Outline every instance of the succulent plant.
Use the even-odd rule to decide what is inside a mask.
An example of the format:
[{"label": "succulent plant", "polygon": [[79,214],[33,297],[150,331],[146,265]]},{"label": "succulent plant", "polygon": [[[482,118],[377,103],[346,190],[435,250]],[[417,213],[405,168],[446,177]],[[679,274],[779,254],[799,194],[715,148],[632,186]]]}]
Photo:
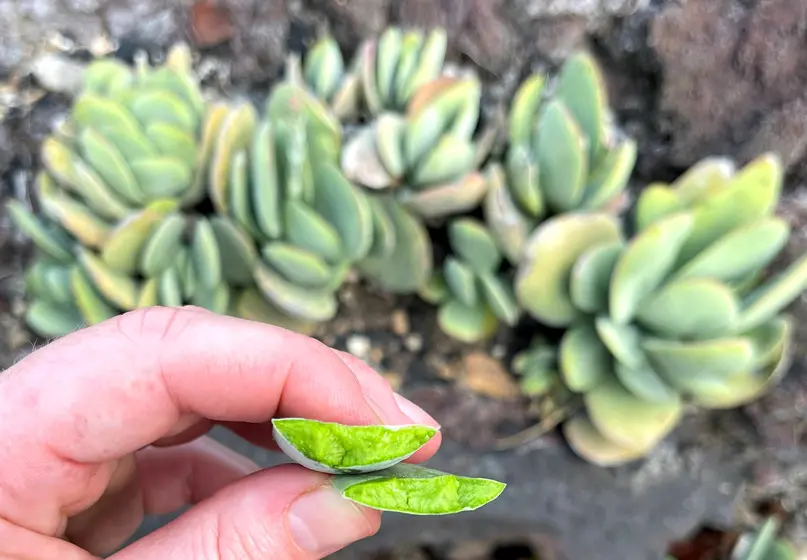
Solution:
[{"label": "succulent plant", "polygon": [[337,311],[336,291],[347,277],[352,265],[366,256],[372,247],[373,219],[372,208],[363,191],[351,184],[340,171],[338,159],[342,135],[341,126],[323,103],[298,84],[286,80],[274,87],[267,102],[263,119],[249,102],[231,107],[224,118],[211,158],[210,175],[211,200],[217,212],[228,217],[247,232],[260,248],[260,257],[253,266],[253,279],[266,299],[267,322],[279,322],[279,314],[302,323],[316,323],[331,319]]},{"label": "succulent plant", "polygon": [[224,313],[229,309],[232,289],[250,284],[249,263],[255,250],[249,238],[234,223],[222,217],[207,218],[193,213],[193,208],[206,197],[206,166],[223,114],[223,108],[206,104],[191,68],[190,53],[185,45],[174,46],[162,67],[150,67],[142,58],[135,69],[111,58],[95,61],[86,70],[84,86],[64,124],[42,144],[43,170],[38,174],[35,188],[41,211],[34,214],[20,202],[11,202],[10,209],[16,223],[34,242],[40,254],[27,273],[31,300],[27,315],[29,326],[44,336],[59,336],[86,323],[93,324],[128,310],[156,304],[175,305],[191,303]]},{"label": "succulent plant", "polygon": [[504,161],[492,165],[489,188],[483,205],[486,223],[509,261],[518,264],[528,237],[539,222],[553,215],[575,211],[620,210],[624,201],[624,191],[636,161],[637,147],[634,140],[621,134],[613,124],[605,85],[599,67],[591,55],[581,51],[567,60],[549,89],[544,75],[537,73],[525,80],[518,89],[509,112],[508,145]]},{"label": "succulent plant", "polygon": [[487,189],[486,178],[477,169],[480,161],[488,154],[489,142],[476,143],[474,137],[480,114],[481,82],[475,77],[452,77],[442,76],[419,87],[412,96],[405,113],[384,112],[378,118],[359,130],[347,143],[342,155],[342,167],[347,177],[359,185],[376,190],[392,190],[397,200],[412,212],[422,218],[440,218],[469,211],[478,206]]},{"label": "succulent plant", "polygon": [[361,45],[348,69],[337,42],[330,36],[321,37],[307,53],[300,70],[298,58],[290,57],[290,74],[301,77],[313,93],[328,104],[338,119],[354,120],[362,109],[372,115],[377,115],[383,112],[402,112],[418,88],[442,74],[447,45],[447,36],[444,29],[436,28],[425,34],[422,30],[389,27],[379,37],[368,40]]},{"label": "succulent plant", "polygon": [[771,516],[756,530],[743,533],[733,548],[729,560],[796,560],[798,555],[792,544],[783,539],[778,537],[780,524],[776,517]]},{"label": "succulent plant", "polygon": [[687,403],[710,408],[734,408],[759,396],[787,369],[791,328],[789,319],[779,313],[807,287],[807,255],[773,278],[764,278],[764,270],[785,245],[790,231],[787,223],[773,215],[781,191],[782,171],[778,158],[765,154],[736,173],[724,163],[704,162],[671,186],[658,185],[644,191],[638,203],[636,217],[637,233],[627,239],[615,215],[602,212],[569,212],[543,222],[528,239],[515,282],[516,297],[525,311],[547,326],[566,329],[557,352],[559,372],[566,387],[583,397],[586,413],[566,422],[563,429],[572,447],[585,459],[606,466],[642,457],[675,427]]},{"label": "succulent plant", "polygon": [[441,329],[455,339],[470,343],[480,341],[493,335],[501,322],[513,326],[518,320],[520,313],[513,291],[511,278],[500,271],[503,260],[502,254],[483,224],[477,219],[465,217],[453,220],[448,226],[449,245],[452,252],[444,261],[441,274],[431,281],[442,284],[445,289],[435,290],[434,284],[425,285],[422,296],[427,300],[439,304],[438,323]]}]

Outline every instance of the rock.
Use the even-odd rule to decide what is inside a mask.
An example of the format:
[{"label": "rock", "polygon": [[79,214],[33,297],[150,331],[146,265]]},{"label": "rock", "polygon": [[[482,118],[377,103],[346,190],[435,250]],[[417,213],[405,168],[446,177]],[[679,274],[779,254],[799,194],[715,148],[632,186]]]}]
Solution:
[{"label": "rock", "polygon": [[32,63],[31,71],[40,85],[48,91],[73,95],[79,91],[83,84],[83,77],[86,64],[70,59],[58,53],[48,53],[40,56]]},{"label": "rock", "polygon": [[601,18],[608,16],[625,16],[645,8],[650,4],[650,0],[516,0],[515,4],[528,16],[533,18],[549,16],[572,15],[585,16],[590,19]]},{"label": "rock", "polygon": [[410,328],[408,315],[405,310],[400,309],[396,309],[391,316],[390,320],[392,332],[399,336],[404,336],[409,332]]},{"label": "rock", "polygon": [[516,399],[520,397],[520,391],[512,376],[505,370],[500,361],[480,352],[473,352],[466,355],[463,359],[463,373],[460,383],[475,392],[496,399]]},{"label": "rock", "polygon": [[107,2],[103,14],[105,25],[111,35],[117,39],[125,38],[154,47],[165,47],[178,40],[182,35],[178,10],[174,7],[174,3],[163,0],[143,0],[133,3],[118,0]]},{"label": "rock", "polygon": [[229,43],[233,52],[232,62],[233,66],[232,75],[234,80],[254,82],[262,81],[276,74],[284,63],[287,53],[285,48],[289,32],[290,22],[285,0],[220,0],[219,5],[226,8],[231,15],[236,31]]},{"label": "rock", "polygon": [[369,358],[370,352],[372,346],[369,337],[362,335],[352,335],[347,338],[346,344],[346,348],[349,353],[360,359],[365,360]]},{"label": "rock", "polygon": [[229,10],[223,8],[210,0],[203,0],[194,4],[191,8],[189,33],[194,44],[202,48],[214,46],[229,40],[233,37],[235,30]]},{"label": "rock", "polygon": [[[799,0],[772,0],[764,2],[742,2],[735,0],[711,0],[707,2],[668,3],[661,14],[652,21],[650,43],[661,64],[663,79],[660,95],[660,110],[672,118],[670,159],[675,165],[686,166],[709,154],[725,154],[748,159],[766,147],[775,147],[791,166],[804,154],[804,109],[807,87],[807,4]],[[787,121],[788,127],[776,126]]]},{"label": "rock", "polygon": [[336,39],[345,47],[352,50],[362,39],[378,35],[387,26],[390,0],[352,0],[348,1],[330,0],[311,0],[312,7],[323,11],[329,18],[332,27],[331,31]]},{"label": "rock", "polygon": [[423,348],[423,341],[422,337],[418,334],[414,334],[407,336],[404,340],[404,345],[407,350],[411,352],[420,352]]}]

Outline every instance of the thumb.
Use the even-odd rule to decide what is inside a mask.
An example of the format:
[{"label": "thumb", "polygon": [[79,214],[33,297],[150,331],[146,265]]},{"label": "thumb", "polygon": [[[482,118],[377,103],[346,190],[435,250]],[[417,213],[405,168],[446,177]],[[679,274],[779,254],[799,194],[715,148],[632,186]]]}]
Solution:
[{"label": "thumb", "polygon": [[224,488],[177,519],[112,556],[111,560],[155,560],[169,558],[180,560],[200,559],[217,560],[243,559],[248,560],[318,560],[356,541],[373,535],[380,526],[380,512],[363,507],[343,498],[330,484],[330,476],[295,465],[283,465],[255,473]]}]

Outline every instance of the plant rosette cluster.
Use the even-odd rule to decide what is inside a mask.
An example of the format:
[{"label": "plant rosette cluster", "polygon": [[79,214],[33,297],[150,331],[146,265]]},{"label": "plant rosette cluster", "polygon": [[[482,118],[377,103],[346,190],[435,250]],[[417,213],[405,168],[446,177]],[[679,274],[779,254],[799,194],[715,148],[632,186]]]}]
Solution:
[{"label": "plant rosette cluster", "polygon": [[251,283],[246,250],[230,250],[250,246],[251,240],[226,217],[200,215],[192,210],[206,198],[207,167],[222,111],[205,103],[192,70],[189,50],[182,44],[172,49],[162,67],[153,68],[141,59],[135,69],[109,58],[92,63],[86,71],[84,87],[65,122],[42,145],[43,169],[38,173],[35,188],[40,210],[36,215],[16,200],[8,205],[18,227],[32,239],[39,251],[36,261],[27,270],[28,324],[44,336],[60,336],[85,324],[94,324],[129,310],[158,304],[176,306],[191,303],[226,313],[236,290]]},{"label": "plant rosette cluster", "polygon": [[375,509],[415,515],[445,515],[475,510],[496,499],[505,489],[506,484],[493,480],[459,476],[404,462],[437,434],[438,429],[426,425],[378,426],[354,426],[297,418],[273,419],[273,436],[279,447],[289,458],[309,469],[333,475],[333,485],[345,498]]},{"label": "plant rosette cluster", "polygon": [[552,386],[551,373],[556,371],[563,386],[583,399],[584,411],[564,423],[565,436],[577,454],[598,465],[613,465],[643,457],[676,426],[687,404],[708,408],[731,408],[747,403],[765,392],[787,367],[792,330],[789,318],[781,313],[807,286],[807,255],[773,277],[764,272],[788,241],[789,225],[773,214],[779,199],[783,172],[776,156],[764,155],[737,172],[724,160],[706,159],[671,185],[654,184],[643,191],[636,205],[633,236],[626,236],[614,215],[596,212],[565,213],[543,222],[528,239],[515,282],[516,297],[526,312],[545,325],[566,330],[554,355],[540,346],[519,359],[525,385],[538,394]]}]

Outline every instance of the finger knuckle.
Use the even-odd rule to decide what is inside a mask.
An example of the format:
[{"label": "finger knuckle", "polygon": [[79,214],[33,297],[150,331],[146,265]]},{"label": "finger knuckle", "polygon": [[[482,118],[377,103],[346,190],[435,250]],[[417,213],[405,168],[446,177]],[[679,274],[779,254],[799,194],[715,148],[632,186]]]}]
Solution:
[{"label": "finger knuckle", "polygon": [[115,318],[117,330],[131,341],[139,341],[171,342],[178,339],[189,325],[199,316],[194,310],[184,307],[172,307],[156,306],[127,312]]}]

